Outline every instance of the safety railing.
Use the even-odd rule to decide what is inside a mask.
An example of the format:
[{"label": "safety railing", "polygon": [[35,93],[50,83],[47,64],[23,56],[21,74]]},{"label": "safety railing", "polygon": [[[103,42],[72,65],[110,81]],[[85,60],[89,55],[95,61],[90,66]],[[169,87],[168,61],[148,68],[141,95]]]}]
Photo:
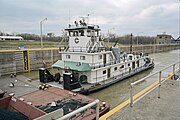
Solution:
[{"label": "safety railing", "polygon": [[59,120],[67,120],[81,112],[82,112],[94,106],[96,106],[96,120],[99,120],[99,100],[97,99],[92,102],[74,111],[63,116],[60,116],[61,110],[57,110],[53,112],[40,117],[34,120],[38,120],[51,119],[56,120],[54,119]]},{"label": "safety railing", "polygon": [[[132,119],[132,117],[133,105],[143,98],[158,87],[159,87],[158,92],[158,98],[160,98],[160,91],[162,83],[169,79],[175,79],[175,74],[176,76],[178,71],[179,73],[180,69],[180,61],[179,61],[164,68],[157,72],[151,74],[145,77],[134,82],[130,83],[131,88],[130,89],[130,98],[126,100],[114,108],[106,114],[100,117],[100,120],[105,120],[109,118],[116,119],[116,118],[120,119],[121,116],[125,118],[126,119]],[[154,79],[157,78],[158,76],[158,81],[154,82]],[[147,86],[143,89],[144,85],[148,85]],[[125,111],[121,111],[123,108]],[[126,106],[127,108],[128,109],[124,109]],[[143,84],[143,88],[142,85],[139,84]],[[148,81],[151,80],[153,81]],[[136,85],[136,90],[135,88]],[[137,91],[139,90],[140,92]],[[168,73],[168,77],[167,75]],[[147,82],[144,82],[145,81]],[[141,89],[143,90],[140,90]]]},{"label": "safety railing", "polygon": [[[123,64],[121,65],[125,65],[131,62],[137,61],[138,58],[140,60],[145,58],[146,56],[145,57],[137,58],[136,58],[133,60],[129,59],[128,57],[122,58],[119,60],[114,59],[106,61],[106,63],[102,62],[91,63],[87,63],[90,64],[91,68],[94,69],[103,67],[111,65],[118,64],[122,62]],[[123,68],[127,68],[125,67],[127,66],[123,67]]]},{"label": "safety railing", "polygon": [[103,47],[93,47],[93,50],[89,50],[89,47],[74,47],[64,46],[60,46],[59,49],[60,52],[68,52],[66,51],[71,52],[86,52],[91,53],[105,51],[109,50],[109,48]]},{"label": "safety railing", "polygon": [[[178,71],[179,69],[180,71],[180,61],[177,62],[164,68],[159,71],[149,75],[137,81],[131,83],[130,86],[131,86],[130,89],[130,107],[132,108],[134,104],[143,98],[148,94],[154,90],[158,87],[158,98],[160,98],[160,92],[161,84],[165,82],[167,80],[171,78],[174,79],[175,71],[176,73],[175,69],[176,65],[178,65],[179,64],[178,68],[179,67]],[[160,76],[158,77],[158,81],[155,82],[151,88],[144,92],[145,93],[141,95],[136,98],[132,96],[134,96],[133,93],[134,86],[140,83],[153,76],[155,75],[156,75]],[[162,72],[168,69],[168,68],[172,68],[172,74],[170,75],[166,78],[162,78]]]}]

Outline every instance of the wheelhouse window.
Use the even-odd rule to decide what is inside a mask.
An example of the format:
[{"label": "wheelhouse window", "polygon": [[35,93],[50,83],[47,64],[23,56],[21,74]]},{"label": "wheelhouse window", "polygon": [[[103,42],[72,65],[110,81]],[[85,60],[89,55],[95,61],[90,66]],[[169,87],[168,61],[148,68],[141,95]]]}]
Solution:
[{"label": "wheelhouse window", "polygon": [[117,67],[114,67],[114,71],[118,70],[117,69]]},{"label": "wheelhouse window", "polygon": [[70,59],[70,55],[66,55],[66,59]]},{"label": "wheelhouse window", "polygon": [[99,32],[97,31],[95,31],[95,36],[99,37],[97,36],[99,36]]},{"label": "wheelhouse window", "polygon": [[124,68],[124,65],[122,65],[121,64],[120,69]]},{"label": "wheelhouse window", "polygon": [[89,30],[87,30],[87,37],[91,37],[91,31]]},{"label": "wheelhouse window", "polygon": [[78,33],[78,31],[73,31],[73,36],[79,36]]},{"label": "wheelhouse window", "polygon": [[73,36],[73,31],[69,31],[69,36]]},{"label": "wheelhouse window", "polygon": [[79,30],[80,36],[84,36],[84,30]]},{"label": "wheelhouse window", "polygon": [[80,56],[80,60],[85,60],[85,56]]},{"label": "wheelhouse window", "polygon": [[104,69],[103,74],[106,74],[106,70],[105,71]]}]

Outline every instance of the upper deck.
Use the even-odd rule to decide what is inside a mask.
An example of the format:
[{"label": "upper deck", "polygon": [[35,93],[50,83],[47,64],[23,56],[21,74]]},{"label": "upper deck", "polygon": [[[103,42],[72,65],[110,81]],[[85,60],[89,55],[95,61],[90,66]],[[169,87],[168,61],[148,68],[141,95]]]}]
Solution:
[{"label": "upper deck", "polygon": [[66,52],[70,51],[85,52],[97,51],[97,50],[100,46],[101,48],[104,47],[104,43],[100,33],[101,30],[99,26],[97,25],[89,24],[85,22],[85,19],[78,21],[74,21],[74,24],[72,25],[69,24],[69,28],[66,28],[65,30],[68,37],[69,43],[68,41],[68,46],[66,46]]}]

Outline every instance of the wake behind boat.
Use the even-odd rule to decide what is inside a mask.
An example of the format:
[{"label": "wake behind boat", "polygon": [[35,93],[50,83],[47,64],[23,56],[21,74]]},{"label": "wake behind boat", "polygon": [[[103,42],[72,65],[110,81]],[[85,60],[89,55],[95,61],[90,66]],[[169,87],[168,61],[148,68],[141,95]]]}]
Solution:
[{"label": "wake behind boat", "polygon": [[103,37],[102,39],[100,32],[102,31],[98,25],[89,24],[85,22],[85,19],[83,19],[78,22],[76,20],[73,25],[69,25],[69,28],[65,29],[68,37],[69,41],[68,45],[59,48],[59,53],[62,54],[62,59],[58,61],[52,65],[53,68],[57,68],[63,70],[63,80],[53,84],[60,85],[58,84],[62,83],[64,89],[70,90],[76,92],[86,94],[96,91],[111,85],[124,79],[131,76],[150,68],[154,66],[153,60],[148,56],[141,53],[136,55],[129,53],[130,54],[124,53],[118,48],[114,46],[110,48],[106,46]]}]

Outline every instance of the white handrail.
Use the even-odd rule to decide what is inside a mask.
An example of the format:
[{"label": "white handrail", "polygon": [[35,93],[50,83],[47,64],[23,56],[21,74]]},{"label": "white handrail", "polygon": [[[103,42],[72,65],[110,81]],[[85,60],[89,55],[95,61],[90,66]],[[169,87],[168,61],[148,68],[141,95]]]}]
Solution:
[{"label": "white handrail", "polygon": [[80,108],[70,113],[65,115],[62,117],[56,120],[65,120],[72,117],[73,116],[83,111],[84,111],[89,108],[96,105],[96,120],[99,120],[99,103],[98,105],[99,101],[97,98],[96,100],[89,104],[87,104],[87,105]]}]

